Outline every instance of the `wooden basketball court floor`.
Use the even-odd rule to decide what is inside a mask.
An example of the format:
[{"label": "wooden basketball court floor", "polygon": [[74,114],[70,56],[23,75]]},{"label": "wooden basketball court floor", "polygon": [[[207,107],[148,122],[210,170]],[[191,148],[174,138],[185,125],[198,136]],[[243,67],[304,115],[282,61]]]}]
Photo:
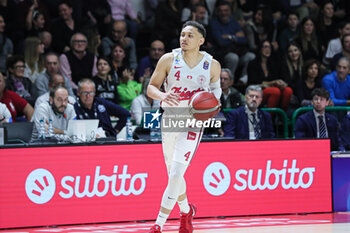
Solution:
[{"label": "wooden basketball court floor", "polygon": [[[350,233],[350,212],[339,212],[337,213],[303,214],[301,215],[278,215],[260,216],[238,217],[215,218],[195,219],[193,223],[195,228],[194,233]],[[93,224],[47,227],[30,228],[14,229],[0,230],[1,233],[8,233],[12,232],[23,233],[50,233],[54,232],[71,233],[124,233],[128,232],[139,233],[147,233],[149,229],[154,223],[152,220],[145,222],[134,222],[120,223],[98,224]],[[177,219],[166,222],[163,232],[170,233],[174,233],[178,232],[179,223]]]}]

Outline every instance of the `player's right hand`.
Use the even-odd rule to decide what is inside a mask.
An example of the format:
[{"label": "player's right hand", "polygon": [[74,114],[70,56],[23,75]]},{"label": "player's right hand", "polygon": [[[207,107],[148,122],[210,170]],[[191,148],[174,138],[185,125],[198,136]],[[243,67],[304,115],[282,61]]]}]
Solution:
[{"label": "player's right hand", "polygon": [[176,106],[180,103],[179,98],[180,97],[179,94],[169,93],[163,93],[161,98],[161,102],[162,101],[166,103],[170,106]]}]

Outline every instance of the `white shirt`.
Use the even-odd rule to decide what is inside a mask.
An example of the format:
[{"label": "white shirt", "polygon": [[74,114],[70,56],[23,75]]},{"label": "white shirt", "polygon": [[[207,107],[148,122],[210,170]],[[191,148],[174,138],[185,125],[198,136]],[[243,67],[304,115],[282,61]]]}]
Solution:
[{"label": "white shirt", "polygon": [[9,122],[11,118],[11,114],[6,105],[2,103],[0,103],[0,119],[4,117],[5,117],[5,122]]},{"label": "white shirt", "polygon": [[335,54],[342,52],[342,47],[340,38],[336,38],[331,40],[329,41],[331,42],[329,42],[325,56],[326,59],[332,59]]},{"label": "white shirt", "polygon": [[131,114],[131,118],[135,120],[137,125],[141,124],[142,119],[143,117],[143,113],[146,111],[156,110],[160,108],[160,100],[153,100],[153,104],[151,105],[144,94],[142,94],[133,99],[131,106],[131,111],[130,109]]},{"label": "white shirt", "polygon": [[[212,56],[205,52],[199,52],[203,54],[202,60],[194,67],[190,68],[183,59],[181,47],[173,50],[174,59],[172,66],[168,75],[166,78],[164,85],[166,92],[168,92],[180,94],[180,104],[176,107],[188,107],[188,102],[193,94],[199,91],[209,90],[210,78],[210,72],[212,61]],[[162,107],[170,107],[164,102],[162,102]]]},{"label": "white shirt", "polygon": [[71,104],[68,104],[66,109],[63,114],[55,114],[51,106],[48,102],[43,102],[35,109],[31,122],[34,122],[33,133],[33,138],[36,138],[38,133],[37,129],[40,127],[40,120],[43,119],[45,123],[50,120],[51,118],[53,127],[60,130],[66,130],[68,125],[68,120],[73,120],[76,116],[76,114],[74,108]]},{"label": "white shirt", "polygon": [[38,66],[36,62],[35,64],[33,73],[32,71],[28,65],[29,64],[25,64],[24,77],[28,77],[32,82],[33,84],[35,81],[38,77],[46,72],[46,71],[45,67],[41,72],[38,72]]}]

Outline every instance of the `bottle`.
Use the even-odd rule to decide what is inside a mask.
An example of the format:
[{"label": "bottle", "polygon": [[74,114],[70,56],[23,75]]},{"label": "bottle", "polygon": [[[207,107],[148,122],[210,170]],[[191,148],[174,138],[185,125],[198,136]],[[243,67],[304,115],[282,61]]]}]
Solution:
[{"label": "bottle", "polygon": [[150,140],[153,141],[161,141],[161,133],[160,128],[151,128],[150,131]]},{"label": "bottle", "polygon": [[38,139],[45,139],[46,137],[46,132],[44,119],[42,119],[44,118],[40,119],[39,124],[40,122],[39,126],[38,133]]},{"label": "bottle", "polygon": [[54,130],[52,122],[52,119],[49,119],[48,132],[48,136],[49,138],[53,138],[54,136]]},{"label": "bottle", "polygon": [[132,123],[130,117],[127,118],[126,127],[126,139],[127,141],[131,141],[133,140],[133,136]]}]

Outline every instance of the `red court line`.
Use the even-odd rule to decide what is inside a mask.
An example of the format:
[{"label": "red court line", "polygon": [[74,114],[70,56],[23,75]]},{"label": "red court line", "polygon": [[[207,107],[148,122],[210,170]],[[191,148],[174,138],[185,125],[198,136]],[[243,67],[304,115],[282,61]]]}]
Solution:
[{"label": "red court line", "polygon": [[[303,215],[283,215],[263,216],[241,217],[233,217],[221,219],[217,218],[199,219],[195,219],[193,223],[196,230],[205,229],[223,229],[243,227],[272,226],[290,225],[311,224],[342,223],[350,223],[350,212],[346,212],[342,213],[311,214]],[[50,232],[75,233],[104,233],[111,232],[116,233],[131,232],[136,233],[147,232],[154,223],[152,220],[152,222],[138,223],[122,223],[100,224],[77,225],[71,226],[64,226],[52,228],[45,227],[8,230],[1,230],[2,233],[12,232],[23,233],[46,233]],[[165,226],[163,232],[178,230],[179,224],[178,220],[171,220]]]}]

